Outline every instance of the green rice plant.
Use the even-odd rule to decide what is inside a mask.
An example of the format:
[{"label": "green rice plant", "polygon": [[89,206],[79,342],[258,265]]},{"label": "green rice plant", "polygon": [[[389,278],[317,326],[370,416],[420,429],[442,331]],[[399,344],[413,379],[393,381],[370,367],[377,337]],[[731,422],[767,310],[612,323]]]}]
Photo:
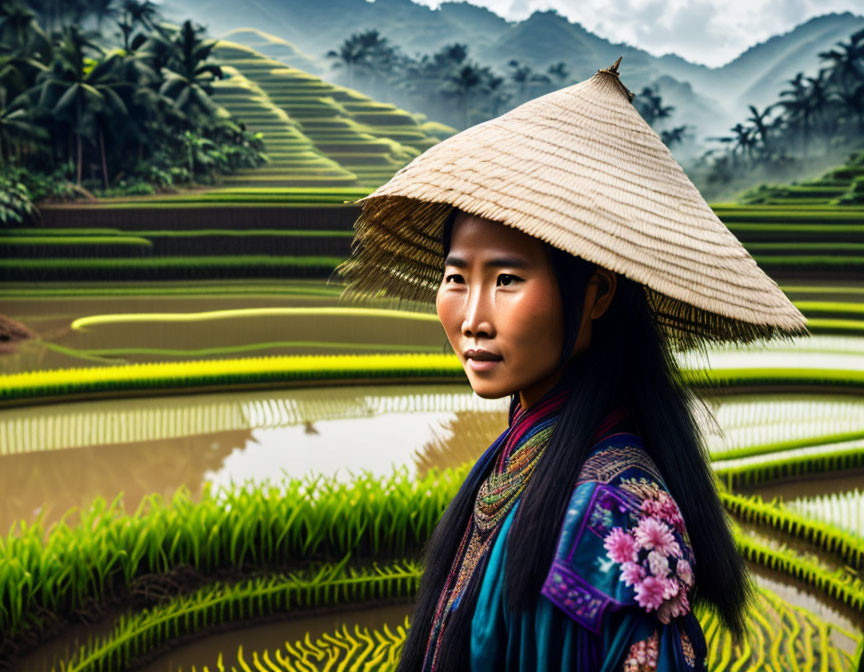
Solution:
[{"label": "green rice plant", "polygon": [[[414,354],[372,354],[366,355],[318,355],[143,363],[113,366],[37,371],[0,376],[0,404],[20,403],[30,399],[61,397],[68,401],[70,395],[96,395],[128,390],[165,390],[178,388],[281,383],[323,384],[330,381],[364,381],[379,379],[448,382],[464,380],[464,372],[456,355]],[[864,371],[816,369],[752,369],[681,370],[683,383],[699,388],[709,384],[712,388],[742,385],[781,387],[785,385],[827,385],[854,388],[864,385]],[[421,319],[433,319],[427,315]]]},{"label": "green rice plant", "polygon": [[743,369],[737,368],[715,369],[705,372],[694,370],[681,370],[682,380],[688,384],[703,385],[707,382],[713,387],[756,386],[777,387],[807,385],[824,385],[855,388],[864,385],[864,371],[840,369],[794,368],[762,368],[754,367]]},{"label": "green rice plant", "polygon": [[715,212],[724,223],[746,223],[775,224],[781,226],[788,224],[830,224],[847,223],[853,225],[860,225],[864,216],[864,208],[842,208],[835,206],[816,206],[812,205],[806,208],[797,203],[795,208],[781,207],[745,207],[716,209]]},{"label": "green rice plant", "polygon": [[[150,238],[197,238],[215,236],[235,237],[239,238],[254,237],[280,237],[293,238],[320,237],[324,238],[328,237],[349,238],[353,237],[353,231],[347,230],[287,229],[283,230],[265,229],[197,229],[193,230],[150,230],[134,231],[139,236]],[[4,240],[0,238],[0,244]]]},{"label": "green rice plant", "polygon": [[847,314],[851,316],[859,316],[864,320],[864,304],[860,303],[846,302],[805,301],[804,301],[793,302],[802,311],[809,315],[811,313],[824,313]]},{"label": "green rice plant", "polygon": [[419,313],[401,310],[389,310],[354,307],[269,307],[265,308],[246,308],[186,313],[125,313],[93,315],[76,319],[70,323],[70,329],[79,330],[99,325],[150,322],[204,322],[213,320],[268,316],[291,317],[311,317],[380,318],[438,323],[437,316],[427,313]]},{"label": "green rice plant", "polygon": [[753,258],[759,266],[771,272],[776,272],[780,270],[804,270],[859,271],[864,269],[864,259],[860,256],[838,255],[763,255],[753,254]]},{"label": "green rice plant", "polygon": [[85,259],[104,257],[121,257],[125,260],[133,256],[144,256],[152,254],[153,243],[145,238],[130,236],[14,236],[0,236],[0,257],[12,257],[18,260],[38,261],[47,258],[62,258],[68,262],[70,258]]},{"label": "green rice plant", "polygon": [[731,490],[741,487],[747,487],[770,481],[786,478],[801,478],[812,474],[861,468],[864,464],[864,451],[859,446],[846,450],[829,450],[794,456],[786,456],[779,459],[751,461],[743,464],[726,465],[722,462],[714,466],[715,475]]},{"label": "green rice plant", "polygon": [[853,530],[844,530],[832,520],[828,521],[819,519],[821,509],[817,509],[814,516],[812,508],[803,510],[794,506],[794,501],[782,504],[764,501],[760,495],[742,495],[722,490],[718,493],[723,506],[735,516],[748,522],[769,527],[774,530],[800,538],[834,556],[841,562],[855,569],[864,569],[864,537]]},{"label": "green rice plant", "polygon": [[8,299],[46,297],[51,298],[69,296],[73,297],[110,296],[168,296],[225,295],[259,295],[339,297],[344,289],[339,283],[329,284],[321,280],[292,279],[273,284],[248,280],[230,285],[216,284],[220,281],[204,281],[183,283],[179,288],[173,280],[168,287],[161,283],[137,283],[124,287],[113,283],[106,285],[99,283],[52,283],[52,287],[42,287],[34,286],[30,283],[5,283],[0,290],[0,297]]},{"label": "green rice plant", "polygon": [[742,451],[739,455],[768,451],[750,450],[750,446],[781,446],[788,450],[818,443],[824,445],[830,442],[832,436],[854,433],[861,429],[861,418],[864,413],[864,400],[857,395],[816,393],[810,394],[793,393],[716,395],[705,395],[704,399],[712,408],[712,413],[722,430],[722,436],[708,435],[712,460],[720,460],[731,451]]},{"label": "green rice plant", "polygon": [[39,517],[34,524],[14,526],[4,541],[0,538],[0,631],[12,635],[39,625],[37,614],[46,609],[65,616],[93,600],[100,602],[114,591],[123,590],[142,574],[165,573],[185,564],[206,575],[226,566],[242,571],[255,567],[278,568],[317,561],[334,561],[349,555],[355,559],[405,557],[418,554],[450,500],[456,493],[471,465],[458,469],[432,470],[426,478],[414,481],[403,467],[384,480],[365,472],[348,484],[324,476],[288,479],[279,484],[212,489],[208,483],[196,502],[186,488],[179,488],[169,502],[157,494],[145,498],[132,515],[125,512],[120,494],[110,504],[98,497],[87,510],[72,510],[46,530]]},{"label": "green rice plant", "polygon": [[794,578],[813,587],[825,596],[845,605],[855,611],[864,611],[864,579],[841,568],[833,570],[828,569],[819,563],[803,556],[790,549],[784,547],[774,548],[737,531],[735,535],[735,543],[742,555],[751,561]]},{"label": "green rice plant", "polygon": [[761,456],[818,446],[824,446],[864,439],[864,430],[860,430],[819,436],[809,436],[778,442],[752,445],[711,452],[711,460],[715,463],[748,457]]},{"label": "green rice plant", "polygon": [[340,257],[296,256],[237,255],[239,256],[161,257],[109,259],[0,259],[0,279],[47,281],[62,279],[147,279],[188,278],[232,275],[257,277],[302,275],[309,276],[327,276],[343,261]]},{"label": "green rice plant", "polygon": [[337,355],[277,356],[254,358],[147,363],[118,366],[38,371],[0,376],[0,402],[63,396],[67,401],[70,394],[115,392],[120,390],[165,389],[204,386],[289,382],[324,383],[328,381],[413,380],[464,381],[464,371],[455,355],[415,354],[369,355]]},{"label": "green rice plant", "polygon": [[853,252],[864,252],[864,243],[852,242],[796,241],[747,242],[745,245],[746,249],[753,254],[779,253],[785,251],[790,253],[816,251],[824,255],[831,255],[844,253],[848,255]]},{"label": "green rice plant", "polygon": [[784,507],[810,519],[818,520],[827,527],[839,529],[860,539],[864,548],[864,490],[857,489],[841,493],[833,493],[812,497],[801,497],[790,500],[784,502]]},{"label": "green rice plant", "polygon": [[10,228],[0,230],[0,242],[4,242],[9,239],[14,239],[20,237],[37,237],[41,240],[42,238],[65,237],[79,238],[82,237],[111,237],[128,235],[128,232],[120,229],[112,228],[71,228],[67,229],[59,228],[50,228],[32,227],[30,228]]},{"label": "green rice plant", "polygon": [[[271,656],[269,651],[253,651],[248,663],[241,644],[237,653],[238,667],[231,665],[230,672],[293,672],[329,669],[374,669],[381,672],[388,672],[396,669],[409,625],[409,619],[407,615],[403,624],[397,626],[394,633],[386,623],[379,629],[371,630],[356,624],[350,633],[346,624],[332,633],[326,633],[313,642],[307,633],[306,637],[293,643],[285,641],[284,651],[276,649]],[[225,672],[227,668],[222,663],[223,655],[220,651],[215,672]],[[199,672],[211,672],[205,664]],[[198,672],[193,664],[191,672]]]},{"label": "green rice plant", "polygon": [[[697,616],[705,633],[709,652],[708,667],[713,672],[761,672],[768,669],[768,657],[773,670],[795,670],[799,672],[819,672],[823,670],[852,671],[854,659],[828,639],[834,627],[815,615],[787,604],[766,588],[757,588],[755,607],[747,614],[747,634],[740,644],[734,645],[730,634],[722,628],[716,615],[709,611],[698,612]],[[404,622],[393,630],[385,623],[380,629],[361,628],[357,623],[352,629],[347,624],[313,639],[308,632],[304,638],[293,642],[287,641],[281,649],[248,652],[242,644],[236,653],[237,665],[226,666],[223,662],[226,656],[220,652],[213,672],[315,672],[327,670],[395,669],[410,625],[410,618],[406,615]],[[210,667],[193,665],[190,672],[212,672]],[[842,633],[854,642],[861,641],[860,635]]]},{"label": "green rice plant", "polygon": [[277,614],[288,614],[299,609],[334,607],[377,600],[397,600],[411,598],[416,592],[421,574],[421,567],[411,560],[380,566],[345,568],[350,555],[337,564],[315,567],[282,575],[252,578],[232,584],[216,583],[135,613],[124,613],[117,620],[112,632],[104,637],[92,638],[54,669],[60,672],[120,672],[135,664],[142,654],[151,654],[162,649],[173,639],[196,634],[213,626],[245,623],[251,619]]}]

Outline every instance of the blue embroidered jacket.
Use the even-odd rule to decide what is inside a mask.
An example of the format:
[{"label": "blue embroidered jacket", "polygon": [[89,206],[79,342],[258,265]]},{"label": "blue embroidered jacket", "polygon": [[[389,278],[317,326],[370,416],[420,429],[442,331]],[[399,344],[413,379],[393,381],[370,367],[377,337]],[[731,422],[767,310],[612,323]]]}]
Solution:
[{"label": "blue embroidered jacket", "polygon": [[577,479],[559,535],[555,556],[534,611],[509,612],[503,592],[506,560],[506,538],[519,502],[505,520],[491,550],[472,621],[471,672],[514,670],[538,672],[644,672],[706,672],[707,648],[701,626],[689,606],[695,563],[688,536],[679,510],[637,434],[621,432],[607,436],[593,447]]}]

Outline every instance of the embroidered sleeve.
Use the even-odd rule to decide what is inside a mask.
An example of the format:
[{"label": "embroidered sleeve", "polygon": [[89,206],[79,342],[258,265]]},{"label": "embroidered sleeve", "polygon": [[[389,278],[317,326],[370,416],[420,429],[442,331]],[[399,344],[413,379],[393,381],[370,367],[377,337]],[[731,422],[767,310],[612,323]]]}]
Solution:
[{"label": "embroidered sleeve", "polygon": [[686,615],[690,610],[688,597],[693,585],[693,554],[679,508],[671,496],[659,483],[643,476],[638,479],[623,479],[620,487],[639,496],[638,508],[623,525],[616,525],[605,533],[603,542],[606,555],[614,564],[614,571],[618,571],[620,580],[633,588],[635,602],[648,612],[656,611],[660,621],[667,625],[673,617]]},{"label": "embroidered sleeve", "polygon": [[543,586],[541,593],[561,608],[573,619],[595,633],[599,633],[602,617],[607,609],[620,609],[629,606],[657,616],[661,623],[668,624],[672,618],[690,613],[689,595],[693,586],[694,557],[680,511],[655,470],[631,463],[616,471],[614,477],[607,480],[580,480],[574,489],[557,544],[554,560]]}]

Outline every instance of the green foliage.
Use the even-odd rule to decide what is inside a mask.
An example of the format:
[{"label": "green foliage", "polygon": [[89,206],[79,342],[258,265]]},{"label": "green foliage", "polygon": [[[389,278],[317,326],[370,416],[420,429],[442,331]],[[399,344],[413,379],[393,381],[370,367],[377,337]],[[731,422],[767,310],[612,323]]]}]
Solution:
[{"label": "green foliage", "polygon": [[59,672],[122,672],[142,656],[162,649],[174,638],[193,635],[214,626],[245,623],[250,619],[277,614],[286,614],[299,609],[330,607],[383,599],[394,600],[410,598],[416,593],[422,570],[416,562],[408,560],[381,567],[376,563],[367,567],[345,567],[350,556],[346,555],[340,563],[334,565],[312,566],[294,572],[250,579],[233,584],[216,583],[153,607],[120,617],[110,634],[87,643],[60,664]]},{"label": "green foliage", "polygon": [[758,495],[748,496],[719,491],[721,501],[726,509],[743,520],[765,526],[799,538],[835,556],[842,562],[856,569],[864,569],[864,537],[840,529],[836,526],[795,512],[773,502],[766,502]]},{"label": "green foliage", "polygon": [[36,216],[37,212],[32,200],[31,192],[13,171],[8,170],[0,174],[0,226],[13,226],[27,223]]},{"label": "green foliage", "polygon": [[153,280],[224,277],[227,271],[234,277],[327,277],[343,259],[339,257],[246,255],[242,256],[227,256],[175,257],[69,259],[0,259],[0,278],[8,279],[42,281],[75,279],[90,280]]},{"label": "green foliage", "polygon": [[783,478],[805,477],[811,474],[864,467],[864,452],[859,449],[847,449],[845,450],[823,451],[801,456],[759,460],[736,466],[728,466],[721,463],[715,470],[716,476],[730,488],[745,487]]},{"label": "green foliage", "polygon": [[[16,1],[0,8],[0,25],[27,26],[26,30],[2,31],[2,52],[16,54],[5,62],[0,90],[0,166],[7,163],[26,168],[44,184],[31,191],[32,201],[75,197],[149,195],[178,183],[214,182],[223,174],[264,162],[262,139],[242,128],[210,99],[212,81],[222,77],[220,67],[207,61],[216,42],[202,38],[203,29],[186,20],[178,29],[162,23],[156,5],[129,3],[100,14],[93,5],[31,9]],[[111,48],[102,37],[101,25],[108,16],[116,19],[122,35],[122,48]],[[24,221],[0,211],[0,223]],[[40,22],[58,21],[60,25],[44,30]],[[93,18],[100,32],[84,30]],[[70,179],[76,188],[57,186]]]},{"label": "green foliage", "polygon": [[864,176],[859,176],[854,178],[848,188],[837,200],[837,204],[845,206],[850,205],[864,205]]},{"label": "green foliage", "polygon": [[351,558],[392,558],[418,555],[426,539],[467,473],[464,468],[434,471],[423,480],[412,480],[403,469],[384,480],[365,472],[349,484],[322,477],[284,480],[281,484],[212,490],[207,484],[198,501],[183,487],[168,501],[155,494],[144,499],[133,514],[126,513],[120,496],[109,504],[100,498],[78,513],[75,525],[68,522],[74,510],[47,531],[39,519],[32,525],[21,524],[0,541],[0,632],[12,634],[39,623],[35,615],[44,609],[63,615],[129,586],[135,578],[145,574],[169,572],[183,564],[205,574],[221,568],[282,568],[317,560],[324,562]]},{"label": "green foliage", "polygon": [[736,544],[740,552],[749,560],[792,577],[814,588],[827,597],[836,600],[855,611],[864,610],[864,580],[842,568],[832,570],[815,561],[801,555],[783,545],[775,548],[741,533],[735,535]]}]

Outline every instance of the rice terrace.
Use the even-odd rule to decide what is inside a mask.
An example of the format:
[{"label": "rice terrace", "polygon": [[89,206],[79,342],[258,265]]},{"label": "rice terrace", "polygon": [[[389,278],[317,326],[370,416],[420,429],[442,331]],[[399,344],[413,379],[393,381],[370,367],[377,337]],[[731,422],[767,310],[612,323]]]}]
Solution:
[{"label": "rice terrace", "polygon": [[[473,4],[357,3],[356,17],[342,16],[346,1],[256,3],[200,2],[14,0],[0,4],[0,535],[0,669],[28,672],[396,670],[421,576],[423,546],[476,459],[507,425],[508,399],[486,400],[474,394],[432,308],[383,295],[363,302],[345,298],[337,267],[349,256],[360,200],[436,143],[539,96],[580,81],[623,54],[622,77],[636,94],[633,103],[685,167],[715,213],[807,319],[808,337],[680,354],[681,375],[705,406],[697,410],[723,506],[757,589],[745,640],[737,645],[711,610],[697,612],[708,643],[710,672],[853,672],[864,664],[864,15],[824,14],[779,35],[790,63],[761,43],[744,52],[731,72],[665,59],[592,34],[551,9],[511,23]],[[711,104],[711,90],[720,91],[729,108]],[[544,40],[561,59],[546,59]]]}]

